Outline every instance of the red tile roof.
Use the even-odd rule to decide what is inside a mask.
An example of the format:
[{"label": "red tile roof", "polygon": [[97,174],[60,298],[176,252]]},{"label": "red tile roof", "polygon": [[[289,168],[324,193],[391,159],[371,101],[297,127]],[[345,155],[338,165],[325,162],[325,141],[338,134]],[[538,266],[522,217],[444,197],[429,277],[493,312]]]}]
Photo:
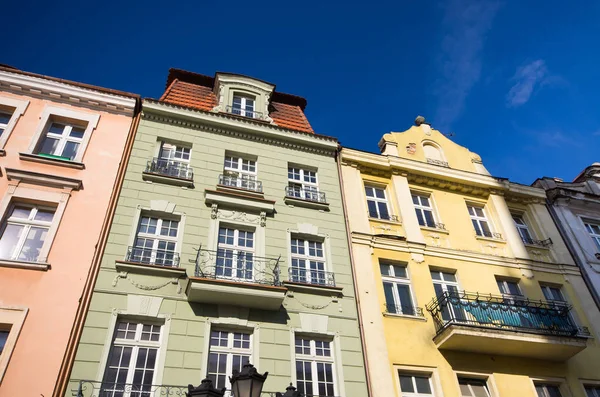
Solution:
[{"label": "red tile roof", "polygon": [[[180,106],[189,107],[205,111],[211,111],[217,104],[217,99],[213,91],[215,79],[211,77],[177,69],[170,69],[165,92],[161,97],[160,101]],[[303,111],[306,105],[306,101],[304,98],[288,94],[273,92],[269,108],[269,115],[273,120],[275,124],[283,128],[315,134]]]}]

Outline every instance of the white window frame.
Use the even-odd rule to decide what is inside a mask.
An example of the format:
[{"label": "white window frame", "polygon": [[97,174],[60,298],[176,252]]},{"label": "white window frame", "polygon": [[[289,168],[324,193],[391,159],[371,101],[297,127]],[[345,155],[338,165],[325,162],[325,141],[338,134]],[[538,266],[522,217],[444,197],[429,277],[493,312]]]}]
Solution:
[{"label": "white window frame", "polygon": [[[238,92],[234,92],[232,96],[231,113],[234,114],[246,117],[255,118],[259,118],[257,114],[256,107],[257,102],[256,97],[249,94]],[[240,98],[240,108],[235,108],[234,105],[236,98]],[[250,110],[247,109],[248,104],[248,100],[252,100],[252,109]]]},{"label": "white window frame", "polygon": [[[514,280],[501,277],[496,277],[496,281],[498,286],[499,292],[502,296],[508,299],[512,299],[517,298],[524,299],[526,298],[520,285],[519,281]],[[510,283],[515,284],[520,294],[511,294],[508,285]],[[502,285],[502,287],[499,286]]]},{"label": "white window frame", "polygon": [[[218,324],[213,324],[207,336],[208,340],[208,351],[206,365],[205,377],[208,377],[209,373],[209,366],[210,354],[213,353],[226,354],[226,363],[225,380],[226,378],[225,386],[228,391],[232,388],[228,377],[232,374],[233,364],[233,355],[245,355],[249,357],[249,362],[252,363],[255,342],[254,340],[255,336],[251,329],[233,329],[226,327],[218,326]],[[242,333],[250,336],[249,341],[249,348],[246,349],[242,347],[233,347],[234,333]],[[215,346],[211,345],[212,331],[227,333],[227,346]],[[214,387],[218,387],[215,383]]]},{"label": "white window frame", "polygon": [[[403,365],[394,365],[395,379],[396,387],[398,391],[398,396],[403,397],[413,396],[420,397],[442,397],[443,393],[438,368],[434,367],[411,366]],[[400,375],[424,377],[429,378],[432,394],[403,393],[401,390],[400,379]]]},{"label": "white window frame", "polygon": [[[372,219],[387,220],[391,220],[392,216],[391,206],[388,199],[387,188],[376,185],[375,184],[365,183],[364,186],[365,189],[364,192],[367,202],[367,213],[368,217]],[[368,203],[370,201],[374,201],[376,204],[377,217],[372,216],[369,210]],[[384,203],[388,212],[388,218],[382,217],[379,208],[378,203]],[[385,198],[380,198],[376,197],[375,189],[382,190]],[[367,188],[373,189],[374,196],[368,196],[366,190]]]},{"label": "white window frame", "polygon": [[[0,258],[1,259],[16,261],[33,262],[38,262],[43,248],[46,244],[45,238],[37,258],[35,260],[19,259],[18,258],[22,251],[28,235],[32,227],[43,228],[47,230],[46,235],[47,239],[56,215],[56,208],[43,205],[39,205],[19,202],[18,201],[11,204],[6,215],[3,219],[0,225],[0,237],[2,235],[9,224],[23,226],[22,232],[15,246],[10,258]],[[16,207],[29,208],[31,210],[27,219],[21,218],[11,218],[9,215]],[[39,210],[52,211],[53,215],[52,221],[37,221],[34,219]]]},{"label": "white window frame", "polygon": [[[106,349],[104,364],[100,369],[98,376],[103,383],[106,372],[110,364],[111,353],[114,346],[132,347],[132,352],[127,372],[126,384],[132,384],[140,348],[149,348],[156,349],[156,355],[151,385],[159,384],[159,381],[162,377],[162,367],[164,362],[163,353],[163,348],[166,343],[165,339],[168,334],[168,330],[166,324],[155,318],[150,318],[139,319],[128,316],[120,316],[114,320],[111,329],[112,333]],[[117,338],[117,327],[120,322],[132,323],[136,324],[134,339]],[[144,325],[160,326],[159,341],[141,340],[142,331]],[[112,382],[106,382],[109,385],[107,393],[111,391],[111,386],[116,384]],[[130,392],[135,390],[123,392],[124,397],[130,396]]]},{"label": "white window frame", "polygon": [[[191,160],[192,156],[192,148],[189,146],[170,142],[166,140],[160,140],[158,145],[156,158],[163,160],[166,160],[179,163],[185,163],[189,164]],[[162,157],[164,145],[170,145],[175,149],[169,151],[169,157]],[[187,151],[188,157],[187,159],[182,156],[176,156],[179,149],[183,155]]]},{"label": "white window frame", "polygon": [[[397,375],[398,379],[403,376],[407,377],[411,377],[414,392],[402,391],[401,382],[400,383],[400,396],[403,397],[435,397],[435,391],[431,377],[423,374],[419,374],[403,372],[401,374],[400,371]],[[427,378],[428,380],[431,393],[418,393],[417,388],[415,377]]]},{"label": "white window frame", "polygon": [[[297,361],[310,362],[313,386],[313,396],[324,396],[318,393],[318,379],[317,364],[319,363],[330,364],[332,369],[333,383],[334,392],[333,396],[341,396],[338,385],[339,381],[338,379],[336,361],[336,341],[331,338],[311,335],[312,334],[294,333],[292,346],[293,356],[292,364],[294,369],[294,374],[296,374],[295,370]],[[296,338],[309,340],[310,354],[298,353],[296,351]],[[329,343],[330,356],[320,356],[316,354],[316,343],[317,341]],[[298,379],[295,379],[296,385],[298,385]]]},{"label": "white window frame", "polygon": [[[311,236],[305,236],[293,233],[290,235],[290,246],[289,244],[291,262],[289,266],[292,269],[298,269],[294,274],[293,270],[289,273],[290,281],[296,282],[307,283],[313,285],[328,285],[328,270],[326,244],[322,239]],[[303,242],[302,247],[305,254],[295,253],[292,252],[292,240],[298,240]],[[310,251],[311,243],[321,245],[322,256],[310,255]],[[293,267],[293,260],[304,261],[304,267]],[[311,269],[311,262],[315,262],[322,265],[323,269]],[[319,251],[315,245],[315,252]]]},{"label": "white window frame", "polygon": [[[487,393],[488,397],[492,397],[492,395],[487,380],[482,379],[472,378],[464,376],[459,376],[457,377],[457,381],[459,384],[459,392],[462,397],[462,393],[460,390],[460,385],[461,379],[464,381],[475,381],[484,383],[484,388]],[[469,390],[471,395],[475,397],[475,394],[470,384],[467,384]],[[465,396],[468,397],[470,396]]]},{"label": "white window frame", "polygon": [[[467,203],[467,207],[468,213],[472,222],[475,221],[480,229],[482,234],[477,234],[477,228],[474,227],[474,230],[477,237],[482,237],[493,238],[494,234],[494,230],[493,226],[488,217],[485,205],[482,205],[474,203]],[[487,225],[490,235],[491,236],[486,236],[483,227],[481,226],[481,222],[485,222]],[[475,210],[476,208],[481,210],[484,216],[478,216]],[[469,213],[471,208],[473,208],[473,214]]]},{"label": "white window frame", "polygon": [[[384,260],[379,260],[379,266],[381,271],[382,285],[386,283],[392,284],[393,288],[392,293],[396,312],[390,312],[388,306],[389,304],[385,296],[385,287],[384,290],[384,299],[386,306],[386,311],[388,314],[409,316],[417,316],[417,305],[415,295],[412,287],[408,264]],[[404,313],[403,305],[401,305],[401,302],[397,288],[397,284],[408,286],[411,302],[411,306],[413,313]],[[395,266],[404,268],[406,273],[406,278],[400,276],[395,274]],[[383,267],[387,267],[387,273],[383,274]]]},{"label": "white window frame", "polygon": [[[319,190],[318,171],[315,169],[311,169],[307,167],[293,164],[288,164],[288,186],[292,191],[287,195],[313,201],[319,201]],[[312,178],[311,173],[315,174],[314,175],[315,182],[307,181],[306,182],[305,177]],[[299,180],[292,177],[298,175]]]},{"label": "white window frame", "polygon": [[514,213],[510,213],[516,228],[524,244],[532,244],[532,241],[535,240],[535,236],[533,232],[530,228],[528,223],[525,219],[524,214]]},{"label": "white window frame", "polygon": [[587,396],[587,393],[586,388],[591,387],[589,388],[598,389],[598,391],[594,390],[593,393],[594,391],[595,396],[592,397],[600,397],[600,381],[596,380],[597,381],[591,380],[582,380],[580,379],[582,389],[585,396]]},{"label": "white window frame", "polygon": [[596,233],[593,229],[594,226],[600,230],[600,224],[599,222],[589,221],[584,220],[584,226],[588,234],[595,244],[596,248],[600,251],[600,232]]},{"label": "white window frame", "polygon": [[[257,176],[258,172],[258,162],[256,157],[240,155],[240,154],[230,152],[226,152],[224,157],[223,166],[223,177],[228,178],[228,182],[222,181],[225,186],[235,187],[245,189],[256,190],[256,185],[258,182]],[[235,162],[237,165],[235,168],[227,165],[227,160],[231,163]],[[246,162],[248,169],[244,171],[244,162]],[[253,171],[250,170],[251,167],[255,167]]]},{"label": "white window frame", "polygon": [[0,328],[8,329],[9,333],[2,354],[0,354],[0,383],[2,380],[18,339],[20,333],[28,313],[28,308],[19,306],[0,306]]},{"label": "white window frame", "polygon": [[[179,254],[180,248],[181,220],[174,216],[165,216],[150,212],[142,212],[139,217],[134,239],[132,246],[132,257],[134,255],[133,250],[138,249],[143,250],[141,251],[151,250],[149,264],[171,267],[177,267],[180,265],[174,257]],[[167,243],[174,243],[175,247],[172,251],[166,249],[161,251],[174,254],[171,265],[156,263],[158,248],[160,241],[164,241]],[[167,236],[160,234],[164,221],[174,221],[178,222],[177,231],[177,236]],[[157,219],[156,232],[154,233],[140,232],[142,218]],[[152,247],[139,247],[135,245],[138,238],[149,240],[153,240]],[[147,263],[141,261],[140,259],[140,263]]]},{"label": "white window frame", "polygon": [[9,121],[6,125],[3,132],[0,136],[0,150],[4,149],[9,138],[17,123],[20,118],[24,113],[28,106],[30,102],[29,100],[22,100],[0,96],[0,109],[7,113],[12,113],[11,117]]},{"label": "white window frame", "polygon": [[[254,281],[258,269],[256,261],[257,255],[257,232],[256,228],[236,224],[232,224],[224,222],[220,222],[217,228],[217,253],[216,258],[219,258],[218,252],[221,250],[233,251],[232,262],[232,273],[231,277],[221,275],[219,278],[245,282]],[[244,277],[246,270],[245,266],[242,267],[242,277],[239,276],[238,258],[240,252],[252,254],[252,277],[248,278]],[[220,232],[221,228],[233,230],[233,244],[221,243],[219,242]],[[253,242],[252,247],[248,247],[239,245],[239,237],[240,231],[248,233],[253,233],[252,242]],[[217,263],[215,261],[215,275],[217,269],[216,267]],[[246,260],[244,256],[244,266]]]},{"label": "white window frame", "polygon": [[[68,143],[73,143],[79,145],[76,152],[77,154],[83,141],[83,135],[85,132],[85,128],[81,125],[67,121],[52,121],[48,124],[48,128],[44,133],[38,145],[35,150],[37,155],[49,155],[59,157],[66,161],[74,161],[71,159],[67,159],[63,152]],[[58,141],[53,153],[41,153],[40,150],[44,140],[47,139]],[[71,137],[70,135],[73,129],[75,128],[83,130],[81,138],[77,137]],[[61,134],[50,130],[53,125],[63,126]]]},{"label": "white window frame", "polygon": [[[437,228],[439,224],[438,221],[438,217],[436,212],[432,194],[416,191],[411,191],[411,199],[416,212],[421,212],[421,215],[426,225],[419,224],[420,227],[424,227]],[[433,225],[427,225],[426,223],[425,211],[429,211],[433,219]],[[429,202],[429,206],[424,205],[422,202],[422,198],[426,198]],[[417,197],[418,204],[414,204],[414,198]],[[418,215],[417,218],[418,221]]]},{"label": "white window frame", "polygon": [[456,386],[458,391],[458,395],[461,395],[460,388],[460,383],[459,378],[474,380],[485,382],[486,387],[488,394],[492,397],[496,397],[500,395],[493,374],[488,373],[472,372],[458,372],[454,371],[455,377]]},{"label": "white window frame", "polygon": [[[536,386],[540,385],[543,386],[554,386],[558,388],[560,393],[561,393],[561,397],[571,397],[570,391],[564,379],[556,378],[530,378],[534,396],[539,396],[537,392]],[[544,393],[545,395],[540,397],[550,397],[546,390]]]},{"label": "white window frame", "polygon": [[86,125],[85,131],[76,155],[72,162],[81,163],[92,135],[93,130],[95,130],[100,119],[100,115],[91,113],[79,112],[63,108],[52,106],[47,106],[43,111],[40,117],[40,121],[28,149],[28,153],[33,155],[49,127],[54,122],[63,123],[63,119],[71,120],[76,124]]}]

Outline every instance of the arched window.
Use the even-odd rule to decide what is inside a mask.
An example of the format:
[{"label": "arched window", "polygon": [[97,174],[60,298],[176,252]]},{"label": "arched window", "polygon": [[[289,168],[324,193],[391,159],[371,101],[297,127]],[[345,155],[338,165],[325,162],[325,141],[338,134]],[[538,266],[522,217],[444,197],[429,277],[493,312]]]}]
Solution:
[{"label": "arched window", "polygon": [[441,148],[435,144],[431,142],[423,142],[423,148],[426,160],[428,163],[443,166],[448,167],[448,163],[446,162],[442,152]]}]

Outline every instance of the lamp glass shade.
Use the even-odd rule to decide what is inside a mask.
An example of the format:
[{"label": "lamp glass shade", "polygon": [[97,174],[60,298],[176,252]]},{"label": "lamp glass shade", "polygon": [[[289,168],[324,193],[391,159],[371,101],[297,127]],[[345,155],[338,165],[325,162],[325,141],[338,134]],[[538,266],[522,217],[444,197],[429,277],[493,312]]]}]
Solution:
[{"label": "lamp glass shade", "polygon": [[263,381],[254,380],[252,383],[252,392],[251,397],[260,397],[262,392],[263,386],[264,385]]},{"label": "lamp glass shade", "polygon": [[253,397],[252,390],[252,384],[253,382],[251,378],[245,379],[238,379],[233,385],[234,397]]}]

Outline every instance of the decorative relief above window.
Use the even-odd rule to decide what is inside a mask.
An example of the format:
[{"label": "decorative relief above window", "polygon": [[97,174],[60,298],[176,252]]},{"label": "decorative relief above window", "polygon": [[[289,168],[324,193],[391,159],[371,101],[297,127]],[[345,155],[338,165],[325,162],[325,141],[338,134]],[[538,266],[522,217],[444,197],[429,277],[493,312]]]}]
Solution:
[{"label": "decorative relief above window", "polygon": [[273,123],[273,121],[269,116],[269,103],[270,97],[274,90],[275,86],[266,82],[239,75],[218,73],[214,87],[218,103],[212,111],[215,112],[222,112]]}]

